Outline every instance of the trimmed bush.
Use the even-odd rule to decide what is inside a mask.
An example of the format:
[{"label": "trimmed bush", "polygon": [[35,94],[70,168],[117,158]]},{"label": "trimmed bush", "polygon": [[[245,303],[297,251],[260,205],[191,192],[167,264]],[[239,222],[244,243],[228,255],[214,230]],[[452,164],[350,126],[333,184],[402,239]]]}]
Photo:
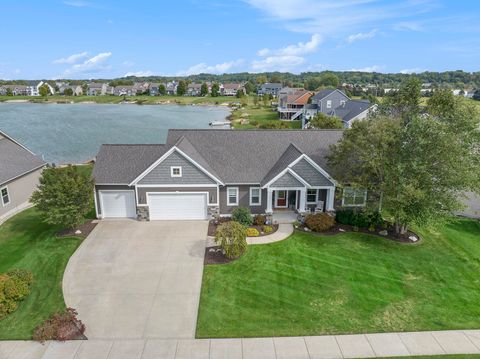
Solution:
[{"label": "trimmed bush", "polygon": [[247,227],[251,225],[252,225],[253,221],[250,210],[248,208],[244,207],[238,207],[233,210],[232,215],[232,220],[241,224]]},{"label": "trimmed bush", "polygon": [[318,232],[322,232],[327,231],[332,228],[335,224],[335,218],[326,213],[318,213],[316,214],[312,214],[307,216],[305,220],[305,223],[308,228],[313,231]]},{"label": "trimmed bush", "polygon": [[254,228],[251,227],[246,229],[246,236],[249,237],[256,237],[260,235],[260,232],[255,228]]},{"label": "trimmed bush", "polygon": [[267,234],[272,232],[273,231],[273,227],[268,225],[263,225],[262,227],[262,231]]},{"label": "trimmed bush", "polygon": [[336,212],[336,219],[338,223],[349,225],[361,228],[375,228],[381,226],[384,222],[382,217],[379,211],[369,211],[359,210],[345,209],[341,209]]},{"label": "trimmed bush", "polygon": [[33,335],[34,340],[42,342],[49,340],[57,340],[62,341],[69,340],[86,339],[84,334],[86,327],[76,316],[79,314],[73,308],[67,308],[65,311],[54,314],[43,323],[36,328]]},{"label": "trimmed bush", "polygon": [[25,270],[14,270],[0,276],[0,320],[17,309],[19,302],[25,298],[30,293],[30,285],[33,281],[33,277],[31,273]]},{"label": "trimmed bush", "polygon": [[224,252],[226,257],[230,259],[237,258],[243,254],[246,250],[247,246],[246,237],[246,232],[245,227],[241,224],[235,221],[230,221],[220,225],[216,231],[215,238],[215,242],[222,248]]},{"label": "trimmed bush", "polygon": [[267,219],[265,215],[259,214],[258,214],[254,217],[253,224],[254,224],[258,226],[261,226],[265,224]]}]

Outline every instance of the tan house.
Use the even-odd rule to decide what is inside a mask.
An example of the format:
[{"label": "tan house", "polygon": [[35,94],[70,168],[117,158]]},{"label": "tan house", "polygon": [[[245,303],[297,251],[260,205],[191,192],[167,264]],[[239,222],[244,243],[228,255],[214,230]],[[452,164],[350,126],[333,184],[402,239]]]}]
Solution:
[{"label": "tan house", "polygon": [[30,207],[30,198],[32,193],[38,185],[39,178],[46,163],[42,158],[36,155],[24,146],[0,130],[0,224],[10,217],[24,209]]}]

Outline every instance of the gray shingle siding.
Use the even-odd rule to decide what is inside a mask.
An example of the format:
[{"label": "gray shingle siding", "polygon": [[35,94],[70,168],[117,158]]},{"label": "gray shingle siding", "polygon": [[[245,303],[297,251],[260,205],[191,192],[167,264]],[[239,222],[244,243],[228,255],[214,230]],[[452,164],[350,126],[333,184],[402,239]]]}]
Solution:
[{"label": "gray shingle siding", "polygon": [[[216,182],[185,158],[177,152],[173,152],[155,168],[139,181],[139,184],[173,184],[171,185],[180,184],[215,184]],[[171,177],[171,166],[182,166],[182,177]]]},{"label": "gray shingle siding", "polygon": [[[349,98],[345,95],[339,91],[335,91],[320,100],[316,102],[312,99],[312,103],[317,103],[319,106],[318,108],[320,112],[327,114],[328,114],[335,109],[340,106],[342,102],[340,101],[349,101]],[[327,109],[327,103],[328,101],[332,101],[331,103],[331,107]]]},{"label": "gray shingle siding", "polygon": [[[261,186],[251,186],[241,185],[239,186],[221,186],[219,191],[220,199],[219,205],[220,209],[220,214],[225,215],[231,214],[234,209],[240,207],[245,207],[249,208],[252,214],[261,214],[265,213],[266,209],[267,199],[267,191],[262,189],[261,200],[261,206],[250,206],[250,187],[257,188]],[[239,191],[239,195],[238,206],[227,206],[227,187],[238,187]]]},{"label": "gray shingle siding", "polygon": [[138,193],[138,204],[146,204],[146,196],[147,192],[204,192],[208,192],[208,204],[217,204],[217,187],[166,187],[168,188],[163,187],[159,188],[160,187],[138,187],[137,191]]},{"label": "gray shingle siding", "polygon": [[269,187],[275,188],[292,187],[305,187],[303,183],[302,183],[290,173],[288,172],[282,176],[270,185]]},{"label": "gray shingle siding", "polygon": [[304,159],[302,159],[292,167],[293,171],[296,173],[306,181],[312,186],[333,186],[333,183],[316,169],[308,162]]}]

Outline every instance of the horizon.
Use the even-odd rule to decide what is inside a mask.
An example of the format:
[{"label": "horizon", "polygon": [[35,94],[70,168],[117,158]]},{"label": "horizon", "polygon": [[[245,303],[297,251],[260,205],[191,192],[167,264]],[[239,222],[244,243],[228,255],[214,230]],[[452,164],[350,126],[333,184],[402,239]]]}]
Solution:
[{"label": "horizon", "polygon": [[[116,79],[130,76],[145,77],[182,77],[200,74],[214,75],[240,73],[288,72],[294,74],[329,71],[375,72],[385,74],[408,74],[428,72],[464,71],[470,73],[479,71],[478,60],[480,56],[479,23],[480,3],[463,0],[453,4],[447,0],[338,0],[333,4],[326,1],[296,0],[237,0],[229,2],[187,0],[171,3],[83,0],[48,0],[41,2],[4,3],[0,6],[4,28],[11,30],[0,52],[0,80],[39,79]],[[22,18],[21,23],[39,27],[17,26]]]}]

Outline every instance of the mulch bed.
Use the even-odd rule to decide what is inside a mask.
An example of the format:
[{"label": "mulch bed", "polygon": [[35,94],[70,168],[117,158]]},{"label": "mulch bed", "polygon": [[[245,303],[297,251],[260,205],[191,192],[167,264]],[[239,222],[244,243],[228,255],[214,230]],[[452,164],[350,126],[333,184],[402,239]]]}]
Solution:
[{"label": "mulch bed", "polygon": [[[388,232],[388,235],[382,235],[378,233],[384,229],[382,228],[378,228],[374,231],[370,231],[366,228],[358,228],[358,230],[354,231],[354,227],[350,225],[336,224],[331,230],[323,232],[317,232],[309,231],[307,232],[316,235],[336,235],[342,233],[353,232],[379,236],[379,237],[403,243],[408,243],[412,244],[415,243],[419,243],[421,239],[419,235],[413,232],[409,231],[404,235],[396,235],[394,226],[390,226],[385,229]],[[417,241],[413,241],[408,237],[413,236],[419,239]],[[297,229],[303,232],[304,230],[304,226],[301,226]]]},{"label": "mulch bed", "polygon": [[[91,233],[98,223],[93,223],[94,220],[90,220],[74,229],[65,229],[57,233],[58,238],[59,237],[78,237],[85,238]],[[75,234],[76,230],[81,230],[81,234]]]},{"label": "mulch bed", "polygon": [[207,247],[205,250],[204,263],[204,265],[217,264],[224,264],[229,263],[237,259],[237,258],[233,259],[229,259],[224,255],[220,246],[215,246],[211,247]]},{"label": "mulch bed", "polygon": [[[231,220],[230,218],[223,218],[218,221],[218,224],[215,224],[215,220],[210,220],[209,223],[208,232],[208,236],[213,236],[214,238],[217,227],[221,224],[227,222]],[[248,227],[250,228],[254,228],[258,230],[260,234],[258,237],[269,235],[274,233],[278,230],[279,226],[278,224],[272,224],[270,225],[273,229],[274,230],[268,233],[262,233],[262,226],[252,225]]]}]

